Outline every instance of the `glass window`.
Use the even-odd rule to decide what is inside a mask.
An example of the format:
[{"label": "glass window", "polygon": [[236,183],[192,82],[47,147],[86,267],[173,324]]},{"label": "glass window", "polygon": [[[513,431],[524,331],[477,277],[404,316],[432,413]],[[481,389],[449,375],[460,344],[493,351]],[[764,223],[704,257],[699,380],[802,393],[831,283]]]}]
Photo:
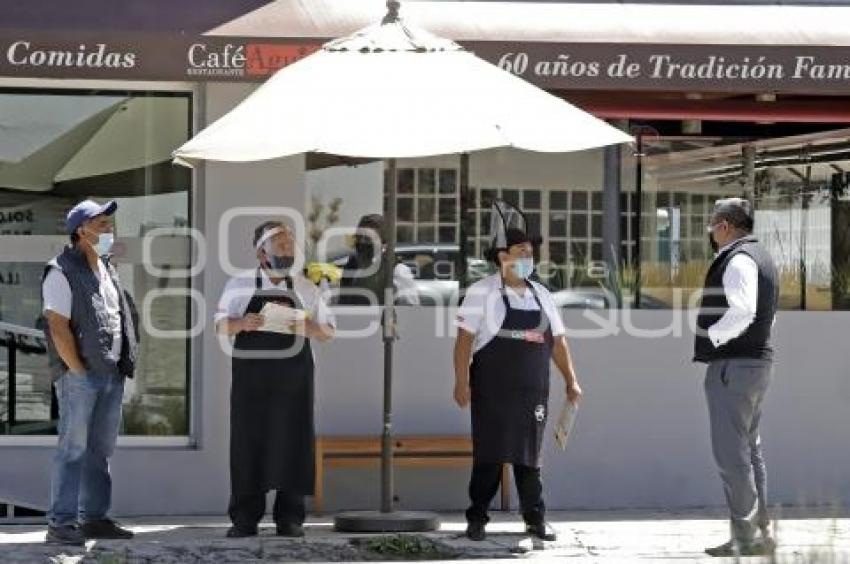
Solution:
[{"label": "glass window", "polygon": [[587,215],[583,214],[572,213],[570,216],[570,236],[574,238],[585,238],[588,236]]},{"label": "glass window", "polygon": [[550,212],[549,237],[567,237],[567,221],[566,223],[567,214],[562,212]]},{"label": "glass window", "polygon": [[414,194],[414,170],[407,168],[397,170],[397,176],[398,194]]},{"label": "glass window", "polygon": [[567,210],[567,192],[559,190],[550,192],[549,198],[550,196],[550,210]]},{"label": "glass window", "polygon": [[521,209],[520,198],[520,191],[512,189],[506,189],[502,191],[502,199],[509,204],[516,207]]},{"label": "glass window", "polygon": [[457,240],[456,227],[450,227],[441,226],[439,229],[439,243],[453,243]]},{"label": "glass window", "polygon": [[436,212],[435,200],[432,198],[420,198],[418,201],[418,210],[417,221],[420,223],[432,222],[436,221],[435,210]]},{"label": "glass window", "polygon": [[417,169],[418,179],[418,194],[429,195],[435,193],[435,170],[429,168]]},{"label": "glass window", "polygon": [[454,194],[458,192],[457,181],[457,171],[454,169],[440,169],[439,174],[439,190],[440,194]]},{"label": "glass window", "polygon": [[414,213],[413,198],[398,198],[397,203],[397,211],[398,215],[397,220],[400,222],[414,222]]},{"label": "glass window", "polygon": [[[847,209],[850,201],[847,191],[848,149],[847,130],[825,128],[821,133],[809,133],[804,143],[791,135],[751,140],[712,137],[680,139],[673,137],[658,137],[646,141],[642,183],[641,254],[641,307],[685,307],[687,303],[676,302],[675,293],[680,292],[687,298],[702,288],[705,273],[713,258],[706,229],[715,200],[745,194],[754,202],[755,234],[770,252],[780,274],[780,309],[828,310],[848,308],[850,257]],[[743,175],[746,142],[755,146],[753,183],[748,186]]]},{"label": "glass window", "polygon": [[533,210],[537,210],[541,209],[541,192],[538,190],[523,190],[523,211]]},{"label": "glass window", "polygon": [[426,225],[422,226],[417,226],[417,242],[432,242],[436,241],[435,231],[435,227],[432,225]]},{"label": "glass window", "polygon": [[[116,200],[119,208],[114,216],[116,243],[113,261],[123,285],[140,308],[150,294],[163,289],[188,290],[189,279],[168,275],[169,269],[189,269],[195,252],[187,235],[169,235],[169,245],[151,244],[152,261],[159,273],[142,264],[143,239],[155,228],[187,228],[193,224],[190,212],[191,170],[171,164],[170,152],[189,138],[191,119],[191,99],[189,94],[68,91],[0,91],[0,112],[7,137],[1,148],[9,154],[0,168],[0,234],[24,236],[4,242],[0,254],[0,319],[22,333],[33,330],[41,313],[41,278],[45,263],[68,241],[63,222],[68,209],[83,199]],[[141,339],[137,371],[124,399],[123,435],[186,435],[189,431],[189,338],[159,337],[157,331],[187,331],[190,312],[187,291],[179,295],[158,295],[150,300],[150,314],[140,324]],[[5,393],[0,399],[0,420],[6,432],[34,434],[55,432],[55,411],[51,413],[52,391],[42,339],[16,354],[15,378],[18,385],[14,424],[10,429]],[[22,260],[21,249],[44,247],[44,253],[30,253]],[[8,367],[7,347],[0,345],[0,351]]]},{"label": "glass window", "polygon": [[571,194],[571,211],[582,212],[588,210],[588,199],[587,192],[583,191],[576,191]]},{"label": "glass window", "polygon": [[397,234],[397,241],[400,243],[412,243],[416,241],[414,234],[414,230],[413,226],[409,225],[398,225],[396,230]]},{"label": "glass window", "polygon": [[602,230],[603,216],[600,214],[593,214],[591,217],[591,236],[598,239],[602,238]]},{"label": "glass window", "polygon": [[455,197],[446,198],[444,197],[439,199],[439,221],[445,223],[447,222],[454,223],[458,220],[458,214],[457,201]]}]

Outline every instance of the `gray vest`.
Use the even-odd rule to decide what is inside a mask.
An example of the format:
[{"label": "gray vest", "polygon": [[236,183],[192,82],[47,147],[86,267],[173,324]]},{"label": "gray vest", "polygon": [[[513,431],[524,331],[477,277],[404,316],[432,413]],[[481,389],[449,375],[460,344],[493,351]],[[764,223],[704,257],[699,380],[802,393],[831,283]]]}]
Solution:
[{"label": "gray vest", "polygon": [[[111,351],[114,336],[109,327],[107,311],[100,290],[100,277],[92,271],[84,254],[69,245],[54,259],[48,263],[44,271],[42,281],[53,267],[59,269],[69,282],[72,294],[72,304],[70,328],[76,342],[78,352],[87,370],[92,373],[133,377],[138,351],[138,317],[132,300],[120,285],[116,271],[107,261],[102,259],[119,296],[122,332],[120,358],[114,359]],[[44,324],[50,370],[54,380],[68,369],[57,352],[46,324]]]}]

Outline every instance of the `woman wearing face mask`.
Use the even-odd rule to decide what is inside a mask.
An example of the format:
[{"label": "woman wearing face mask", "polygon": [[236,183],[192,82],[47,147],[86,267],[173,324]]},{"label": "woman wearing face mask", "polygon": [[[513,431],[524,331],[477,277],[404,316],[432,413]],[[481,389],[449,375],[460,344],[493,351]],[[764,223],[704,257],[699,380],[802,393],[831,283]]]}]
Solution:
[{"label": "woman wearing face mask", "polygon": [[[302,537],[305,508],[304,497],[314,492],[314,427],[313,418],[314,360],[311,345],[313,339],[325,342],[334,334],[334,319],[318,288],[294,268],[296,246],[292,231],[280,222],[270,221],[262,224],[255,230],[253,241],[259,263],[258,268],[228,281],[216,315],[216,324],[219,332],[235,337],[233,345],[231,407],[231,496],[228,510],[233,525],[227,533],[229,537],[257,536],[257,525],[265,513],[267,491],[277,490],[273,511],[278,536]],[[266,326],[262,311],[269,303],[282,307],[292,321],[285,327]]]},{"label": "woman wearing face mask", "polygon": [[419,305],[420,301],[417,293],[416,282],[411,269],[406,265],[397,261],[386,260],[385,235],[385,223],[382,215],[370,214],[360,217],[353,240],[353,253],[345,264],[340,284],[341,290],[338,302],[341,305],[384,305],[385,279],[388,267],[393,264],[393,280],[395,291],[395,303],[399,305]]},{"label": "woman wearing face mask", "polygon": [[473,540],[484,540],[488,508],[499,486],[502,464],[512,464],[523,517],[529,534],[544,540],[555,540],[555,534],[546,524],[540,472],[540,453],[547,415],[550,359],[554,361],[565,380],[567,398],[576,404],[582,396],[564,335],[565,328],[550,293],[541,284],[529,280],[534,271],[532,239],[521,229],[507,228],[502,245],[494,242],[490,257],[498,267],[498,273],[480,280],[468,288],[456,320],[458,331],[454,354],[455,382],[454,399],[461,408],[471,403],[473,448],[473,466],[469,489],[471,505],[467,511],[467,536]]}]

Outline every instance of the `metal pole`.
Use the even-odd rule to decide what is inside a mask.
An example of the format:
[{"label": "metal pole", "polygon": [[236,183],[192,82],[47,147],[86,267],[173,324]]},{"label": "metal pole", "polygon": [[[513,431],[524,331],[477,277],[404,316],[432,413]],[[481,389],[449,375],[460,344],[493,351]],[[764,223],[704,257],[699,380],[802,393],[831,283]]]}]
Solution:
[{"label": "metal pole", "polygon": [[7,434],[12,434],[16,421],[16,362],[17,344],[15,334],[10,332],[8,346],[8,366],[7,387],[8,391],[7,414],[7,425],[6,430]]},{"label": "metal pole", "polygon": [[619,270],[621,262],[621,243],[620,222],[621,214],[620,205],[621,183],[621,149],[619,145],[606,147],[604,151],[603,210],[603,255],[608,271],[606,278],[610,291],[616,302],[609,307],[622,308],[622,290],[619,284]]},{"label": "metal pole", "polygon": [[754,203],[755,187],[755,169],[756,147],[750,143],[742,145],[742,175],[741,179],[742,187],[742,197]]},{"label": "metal pole", "polygon": [[642,260],[641,255],[641,243],[643,227],[642,206],[642,169],[643,147],[642,136],[639,131],[636,136],[636,209],[638,230],[635,241],[635,254],[634,258],[635,270],[635,278],[634,305],[635,309],[639,309],[641,302],[641,264]]},{"label": "metal pole", "polygon": [[[801,310],[805,311],[807,308],[807,266],[806,262],[807,254],[807,231],[808,227],[809,193],[812,169],[811,165],[807,165],[802,189],[801,216],[800,253],[800,283],[801,287],[800,292]],[[808,154],[808,148],[805,153]]]},{"label": "metal pole", "polygon": [[396,335],[393,274],[395,265],[395,256],[396,240],[397,177],[396,159],[389,159],[388,166],[385,175],[386,191],[388,195],[387,224],[387,248],[384,260],[387,261],[384,284],[383,330],[384,348],[384,394],[381,475],[381,513],[389,513],[393,511],[393,475],[392,414],[393,345]]},{"label": "metal pole", "polygon": [[460,192],[459,245],[459,249],[456,266],[458,285],[461,292],[468,287],[468,275],[467,261],[468,253],[467,240],[469,235],[472,231],[469,218],[470,197],[469,182],[469,153],[462,153],[460,156],[460,171],[459,186]]}]

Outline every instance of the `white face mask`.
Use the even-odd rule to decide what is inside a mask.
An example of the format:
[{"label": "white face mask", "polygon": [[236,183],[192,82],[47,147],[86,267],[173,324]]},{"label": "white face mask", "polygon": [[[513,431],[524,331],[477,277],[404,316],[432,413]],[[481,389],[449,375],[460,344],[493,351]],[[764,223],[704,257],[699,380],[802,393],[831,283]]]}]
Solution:
[{"label": "white face mask", "polygon": [[534,262],[533,258],[518,258],[511,265],[512,270],[517,277],[521,279],[526,279],[530,277],[534,270]]},{"label": "white face mask", "polygon": [[103,256],[109,254],[112,248],[114,240],[114,236],[113,233],[101,233],[98,237],[98,241],[92,245],[98,256]]}]

